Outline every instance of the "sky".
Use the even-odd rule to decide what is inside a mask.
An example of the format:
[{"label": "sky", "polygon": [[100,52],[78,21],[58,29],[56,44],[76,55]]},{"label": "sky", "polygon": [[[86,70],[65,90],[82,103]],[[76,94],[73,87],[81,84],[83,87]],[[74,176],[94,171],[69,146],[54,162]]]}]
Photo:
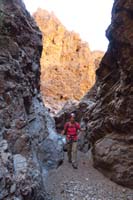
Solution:
[{"label": "sky", "polygon": [[111,21],[111,12],[114,0],[23,0],[28,10],[31,14],[36,11],[39,7],[49,11],[53,11],[58,18],[62,23],[69,31],[73,31],[80,34],[81,39],[84,41],[88,42],[91,50],[99,50],[106,51],[108,44],[108,40],[106,39],[105,32]]}]

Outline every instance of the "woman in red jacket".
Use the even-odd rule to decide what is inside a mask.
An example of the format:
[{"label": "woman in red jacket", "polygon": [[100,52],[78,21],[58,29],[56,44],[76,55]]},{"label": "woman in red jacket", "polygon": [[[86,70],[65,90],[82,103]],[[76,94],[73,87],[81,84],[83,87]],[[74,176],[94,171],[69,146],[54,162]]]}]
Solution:
[{"label": "woman in red jacket", "polygon": [[80,125],[79,123],[75,121],[75,114],[73,113],[71,113],[69,122],[66,123],[64,127],[64,130],[62,132],[63,135],[66,134],[67,141],[67,145],[68,161],[73,164],[71,165],[76,169],[78,168],[77,161],[77,145],[78,137],[78,133],[80,129]]}]

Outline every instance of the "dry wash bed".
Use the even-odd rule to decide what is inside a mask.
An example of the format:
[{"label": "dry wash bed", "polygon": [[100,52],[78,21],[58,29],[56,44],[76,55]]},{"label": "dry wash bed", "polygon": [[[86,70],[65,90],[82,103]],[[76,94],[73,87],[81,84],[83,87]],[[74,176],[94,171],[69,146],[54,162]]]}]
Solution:
[{"label": "dry wash bed", "polygon": [[52,197],[52,200],[133,200],[133,190],[131,190],[127,188],[122,187],[112,182],[105,177],[99,172],[95,169],[93,167],[90,153],[85,154],[81,153],[79,153],[79,168],[76,170],[72,168],[71,164],[67,162],[66,154],[65,156],[65,160],[62,166],[60,167],[56,170],[52,170],[49,174],[48,178],[47,179],[47,184],[46,186],[49,193]]}]

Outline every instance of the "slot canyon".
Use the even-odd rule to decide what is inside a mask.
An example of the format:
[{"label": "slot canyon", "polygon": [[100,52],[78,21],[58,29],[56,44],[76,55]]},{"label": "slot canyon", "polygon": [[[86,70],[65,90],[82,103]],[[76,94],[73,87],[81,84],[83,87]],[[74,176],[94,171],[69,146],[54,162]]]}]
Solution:
[{"label": "slot canyon", "polygon": [[[26,9],[25,5],[22,0],[0,0],[0,200],[133,200],[133,146],[132,123],[132,93],[133,45],[133,0],[115,0],[113,5],[111,23],[106,31],[106,35],[109,41],[109,45],[106,53],[99,51],[91,51],[88,44],[82,41],[79,35],[66,29],[53,13],[50,13],[45,10],[39,9],[32,16]],[[79,151],[78,153],[79,165],[78,169],[73,169],[70,163],[67,162],[66,153],[63,149],[64,148],[63,137],[60,133],[63,128],[66,121],[71,113],[75,113],[76,119],[80,124],[83,131],[78,144]],[[48,111],[51,110],[52,114]]]}]

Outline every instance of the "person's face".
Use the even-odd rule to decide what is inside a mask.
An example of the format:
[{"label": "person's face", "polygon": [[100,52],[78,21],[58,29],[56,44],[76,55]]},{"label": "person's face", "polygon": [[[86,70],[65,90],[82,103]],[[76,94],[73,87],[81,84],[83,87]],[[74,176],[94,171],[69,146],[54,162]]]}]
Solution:
[{"label": "person's face", "polygon": [[75,119],[72,115],[70,118],[70,122],[72,122],[72,124],[75,120]]}]

